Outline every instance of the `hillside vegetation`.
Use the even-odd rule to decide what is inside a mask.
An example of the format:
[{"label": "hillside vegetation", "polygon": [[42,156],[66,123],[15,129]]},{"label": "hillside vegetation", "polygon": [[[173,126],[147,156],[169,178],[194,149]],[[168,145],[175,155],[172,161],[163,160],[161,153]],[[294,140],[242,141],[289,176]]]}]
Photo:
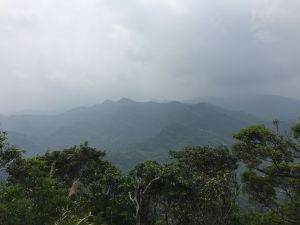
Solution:
[{"label": "hillside vegetation", "polygon": [[[201,224],[210,225],[298,225],[300,220],[299,214],[300,198],[300,147],[299,143],[300,133],[300,123],[292,127],[292,137],[285,137],[263,125],[255,125],[245,128],[234,134],[236,141],[230,150],[227,146],[216,147],[200,146],[184,148],[178,151],[169,152],[172,161],[161,163],[154,161],[146,161],[138,163],[129,171],[125,173],[119,170],[112,164],[104,159],[105,152],[91,146],[86,142],[76,146],[31,157],[24,157],[24,152],[8,143],[6,137],[6,133],[0,132],[0,167],[1,171],[0,194],[0,224],[7,225],[80,225],[197,225]],[[247,195],[249,207],[240,207],[238,200],[238,196],[241,190]],[[241,175],[242,189],[240,189],[236,176],[240,162],[246,167]]]},{"label": "hillside vegetation", "polygon": [[[1,129],[8,131],[8,137],[11,143],[23,149],[27,150],[27,155],[33,155],[39,153],[43,153],[48,149],[60,149],[87,141],[92,145],[107,151],[107,156],[112,162],[117,163],[123,168],[128,169],[141,159],[158,159],[165,160],[169,150],[178,149],[182,148],[188,145],[208,145],[212,146],[225,145],[230,145],[233,141],[232,134],[242,128],[260,122],[261,120],[246,113],[228,110],[207,103],[191,104],[185,104],[178,102],[159,103],[153,102],[137,102],[127,99],[122,99],[116,102],[106,101],[101,104],[90,107],[83,107],[74,109],[58,115],[22,115],[16,116],[0,117]],[[130,154],[131,162],[127,163],[118,163],[129,157]],[[136,154],[136,158],[131,156]]]}]

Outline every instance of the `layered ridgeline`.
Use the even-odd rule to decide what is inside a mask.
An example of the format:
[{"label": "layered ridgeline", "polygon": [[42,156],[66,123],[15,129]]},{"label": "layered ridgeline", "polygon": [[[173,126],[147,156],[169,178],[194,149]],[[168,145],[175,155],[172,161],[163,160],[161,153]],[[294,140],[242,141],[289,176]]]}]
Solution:
[{"label": "layered ridgeline", "polygon": [[187,103],[194,104],[201,102],[205,102],[219,106],[226,109],[235,110],[240,110],[251,114],[269,121],[271,121],[275,118],[284,121],[290,120],[293,121],[292,123],[300,117],[300,100],[285,97],[276,95],[265,95],[261,96],[243,96],[221,97],[204,97],[194,98],[183,102]]},{"label": "layered ridgeline", "polygon": [[107,151],[107,156],[110,160],[124,168],[128,168],[133,165],[138,161],[145,159],[165,159],[169,150],[179,149],[189,145],[208,145],[212,146],[223,145],[230,145],[232,141],[232,134],[249,125],[262,122],[252,115],[238,111],[227,110],[207,103],[189,104],[185,104],[178,102],[159,103],[155,102],[136,102],[129,99],[122,99],[116,102],[112,101],[106,101],[100,104],[89,107],[76,108],[61,114],[55,115],[28,115],[6,116],[0,117],[1,126],[0,129],[7,131],[10,143],[18,146],[26,150],[29,155],[45,152],[48,149],[61,149],[78,144],[84,141],[88,141],[93,146],[98,147]]}]

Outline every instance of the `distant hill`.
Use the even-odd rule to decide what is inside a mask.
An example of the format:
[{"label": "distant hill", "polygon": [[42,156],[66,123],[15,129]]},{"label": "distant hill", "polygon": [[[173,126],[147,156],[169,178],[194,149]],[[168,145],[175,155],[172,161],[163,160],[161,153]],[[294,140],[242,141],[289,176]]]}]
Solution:
[{"label": "distant hill", "polygon": [[[129,99],[122,99],[118,101],[108,101],[89,107],[84,107],[76,108],[61,114],[55,115],[29,115],[5,116],[0,117],[1,129],[8,131],[10,142],[18,146],[27,150],[29,155],[43,152],[49,149],[60,149],[78,144],[84,141],[89,141],[91,145],[107,150],[109,159],[125,165],[124,160],[128,159],[132,161],[148,158],[164,158],[169,150],[181,148],[188,145],[215,145],[230,144],[232,141],[232,134],[240,129],[249,125],[261,122],[260,120],[250,114],[228,110],[207,103],[191,104],[186,104],[178,102],[159,103],[153,102],[136,102]],[[131,166],[130,161],[126,167]]]},{"label": "distant hill", "polygon": [[204,102],[216,105],[226,109],[237,110],[247,112],[256,116],[270,121],[276,118],[282,120],[297,120],[300,116],[300,101],[295,99],[274,95],[264,95],[262,96],[254,96],[248,97],[244,96],[224,97],[201,97],[188,100],[184,101],[184,103],[189,103],[194,104]]},{"label": "distant hill", "polygon": [[179,149],[183,148],[189,145],[192,146],[201,144],[202,145],[217,146],[231,143],[232,139],[227,137],[224,135],[217,135],[216,133],[196,127],[192,126],[187,126],[180,124],[174,123],[163,128],[158,134],[153,137],[149,138],[147,141],[130,146],[131,149],[151,152],[163,152],[164,150]]}]

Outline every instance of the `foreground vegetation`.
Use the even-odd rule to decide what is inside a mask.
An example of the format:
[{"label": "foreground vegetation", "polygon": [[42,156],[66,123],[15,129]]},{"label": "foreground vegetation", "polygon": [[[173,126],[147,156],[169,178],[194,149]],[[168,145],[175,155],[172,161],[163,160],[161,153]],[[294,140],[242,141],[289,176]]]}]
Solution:
[{"label": "foreground vegetation", "polygon": [[[91,147],[86,143],[60,151],[54,151],[41,155],[29,158],[24,157],[23,152],[6,142],[6,133],[0,133],[0,165],[2,180],[0,188],[0,224],[7,225],[75,225],[84,224],[115,225],[216,225],[238,224],[245,225],[257,225],[261,224],[270,225],[295,225],[300,223],[300,148],[298,140],[300,136],[300,124],[296,124],[292,129],[293,137],[284,137],[262,125],[248,127],[233,136],[238,140],[230,149],[223,147],[188,147],[180,151],[169,153],[172,160],[168,163],[159,163],[155,161],[147,161],[140,163],[127,173],[122,172],[110,163],[104,159],[105,152]],[[247,209],[241,209],[239,201],[242,192],[247,198]],[[238,178],[237,169],[240,163],[244,168],[241,176],[241,186]]]}]

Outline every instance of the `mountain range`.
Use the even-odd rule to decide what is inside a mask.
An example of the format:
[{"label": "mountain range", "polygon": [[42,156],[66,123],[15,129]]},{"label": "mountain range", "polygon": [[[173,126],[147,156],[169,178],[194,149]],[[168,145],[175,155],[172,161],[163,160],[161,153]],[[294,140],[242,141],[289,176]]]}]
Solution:
[{"label": "mountain range", "polygon": [[[42,153],[48,150],[61,149],[76,145],[87,140],[91,145],[107,151],[107,158],[124,169],[128,169],[138,161],[146,159],[166,160],[169,150],[174,150],[182,148],[188,145],[229,145],[233,142],[232,134],[249,125],[263,123],[266,119],[267,111],[263,113],[257,113],[261,110],[256,108],[256,113],[249,114],[255,110],[248,104],[249,110],[245,112],[233,104],[220,107],[221,99],[213,98],[214,102],[207,99],[190,100],[185,102],[137,102],[124,98],[117,101],[108,101],[89,107],[80,107],[55,115],[24,115],[0,116],[0,129],[8,132],[9,142],[27,151],[28,155]],[[296,104],[292,109],[296,111],[290,112],[290,117],[285,114],[281,118],[291,118],[299,112]],[[258,107],[258,103],[254,101],[253,107]],[[282,101],[278,101],[279,106]],[[231,106],[234,110],[229,109]],[[274,104],[271,100],[270,104]]]},{"label": "mountain range", "polygon": [[265,120],[270,121],[277,119],[284,121],[289,120],[297,120],[300,116],[300,101],[296,99],[275,95],[264,95],[260,96],[241,96],[219,97],[214,97],[212,96],[195,98],[184,101],[184,103],[193,104],[201,102],[205,102],[216,105],[223,108],[233,110],[237,110],[247,112]]}]

